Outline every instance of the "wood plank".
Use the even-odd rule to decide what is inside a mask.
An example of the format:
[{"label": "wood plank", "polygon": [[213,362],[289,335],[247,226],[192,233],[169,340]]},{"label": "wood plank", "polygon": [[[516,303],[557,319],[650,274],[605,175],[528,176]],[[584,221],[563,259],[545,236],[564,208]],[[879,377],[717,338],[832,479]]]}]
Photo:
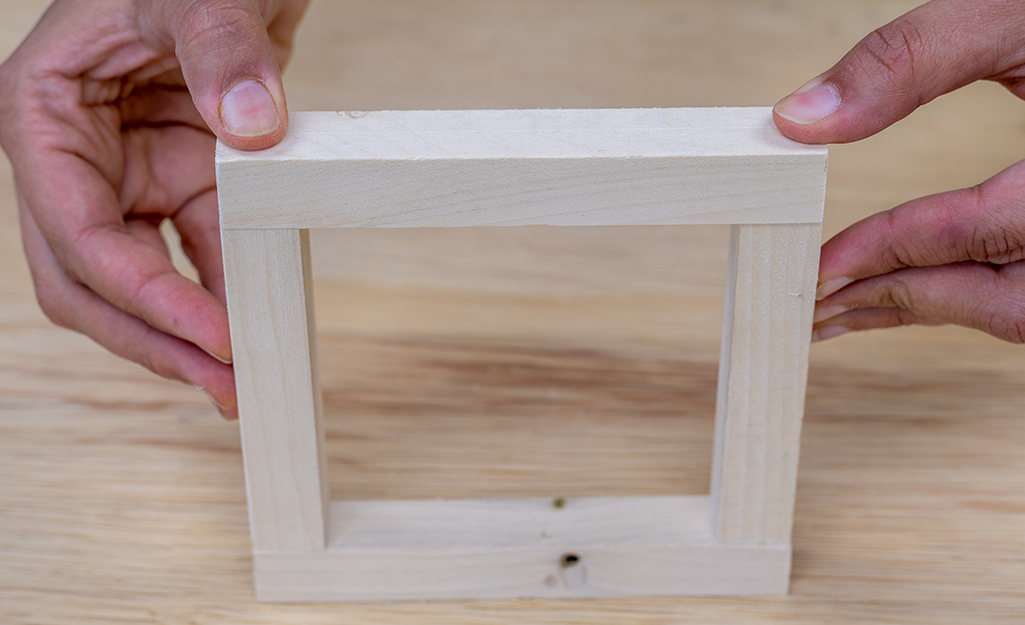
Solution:
[{"label": "wood plank", "polygon": [[253,554],[258,599],[288,601],[549,597],[587,597],[682,594],[776,594],[785,592],[789,581],[790,543],[758,546],[723,546],[716,541],[711,530],[708,496],[673,496],[665,497],[594,497],[562,499],[541,498],[480,500],[345,501],[332,503],[332,534],[330,548],[321,554],[268,552]]},{"label": "wood plank", "polygon": [[222,208],[222,228],[407,227],[462,227],[466,226],[787,223],[821,221],[826,148],[795,143],[777,133],[768,108],[491,111],[384,111],[369,113],[294,113],[288,135],[279,145],[261,152],[242,152],[218,145],[218,183],[235,201]]},{"label": "wood plank", "polygon": [[[308,232],[294,230],[222,231],[225,274],[234,361],[253,548],[258,549],[316,550],[324,548],[328,497],[320,389],[318,379]],[[221,205],[232,203],[221,189]]]},{"label": "wood plank", "polygon": [[723,326],[711,489],[717,538],[728,543],[758,543],[789,540],[791,533],[802,420],[804,409],[811,329],[814,306],[821,224],[797,224],[780,226],[758,225],[733,226],[731,230],[724,322]]}]

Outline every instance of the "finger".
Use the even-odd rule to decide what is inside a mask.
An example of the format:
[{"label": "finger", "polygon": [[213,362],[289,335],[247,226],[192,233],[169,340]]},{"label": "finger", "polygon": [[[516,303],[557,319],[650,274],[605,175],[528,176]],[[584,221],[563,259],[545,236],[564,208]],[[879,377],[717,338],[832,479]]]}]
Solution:
[{"label": "finger", "polygon": [[121,201],[144,213],[165,210],[167,205],[178,207],[168,214],[181,238],[183,250],[198,271],[202,284],[224,304],[225,300],[216,191],[212,164],[213,138],[210,134],[183,127],[170,127],[131,133],[125,143],[136,147],[134,152],[145,156],[127,160],[126,166],[126,183],[122,186]]},{"label": "finger", "polygon": [[1012,166],[976,187],[920,198],[856,223],[826,242],[821,252],[819,298],[825,297],[852,282],[907,267],[941,265],[965,261],[998,264],[1014,262],[1025,259],[1025,207],[1020,198],[1025,196],[1025,161]]},{"label": "finger", "polygon": [[909,311],[897,308],[868,308],[852,310],[839,314],[813,326],[812,341],[817,342],[826,340],[855,331],[893,327],[916,324],[923,325],[938,325],[938,323],[917,316]]},{"label": "finger", "polygon": [[1025,60],[1025,2],[1001,0],[933,0],[869,34],[833,67],[778,103],[774,110],[776,124],[787,137],[807,143],[851,142],[870,136],[908,115],[916,108],[943,94],[980,79],[999,80],[1023,96],[1022,65]]},{"label": "finger", "polygon": [[[20,163],[19,172],[29,171],[18,178],[27,205],[34,217],[64,271],[97,295],[157,329],[192,343],[226,362],[231,360],[226,308],[211,293],[177,273],[163,249],[156,249],[132,236],[122,219],[117,198],[107,181],[89,164],[76,154],[55,151],[43,155],[29,154]],[[31,172],[46,172],[46,180]],[[56,210],[69,207],[74,210]]]},{"label": "finger", "polygon": [[816,329],[820,331],[829,326],[840,326],[852,331],[912,323],[941,324],[951,323],[981,330],[1004,340],[1016,343],[1025,343],[1025,260],[1002,265],[968,262],[942,266],[910,268],[856,282],[821,301],[816,312]]},{"label": "finger", "polygon": [[142,218],[132,219],[125,222],[125,227],[130,236],[157,251],[167,258],[171,259],[170,252],[165,241],[159,229],[162,219],[155,216],[147,216]]},{"label": "finger", "polygon": [[197,269],[202,284],[222,302],[226,302],[225,287],[217,206],[216,192],[212,190],[197,197],[180,210],[172,220],[181,238],[183,251]]},{"label": "finger", "polygon": [[159,77],[147,84],[133,89],[129,96],[120,100],[122,128],[163,126],[170,124],[184,124],[199,129],[207,129],[206,124],[196,109],[191,96],[180,77],[180,69],[176,69],[169,74],[176,74],[182,84],[173,84],[174,77]]},{"label": "finger", "polygon": [[138,128],[121,131],[124,154],[123,172],[118,190],[118,200],[123,212],[137,215],[150,214],[169,216],[194,197],[216,188],[214,164],[215,139],[209,132],[180,124],[174,124],[155,128]]},{"label": "finger", "polygon": [[192,344],[157,330],[143,321],[120,310],[64,274],[33,219],[26,210],[22,210],[21,224],[25,248],[40,305],[46,315],[56,324],[84,333],[115,354],[132,360],[165,377],[185,382],[203,389],[221,409],[222,414],[232,417],[236,404],[232,366],[219,362]]},{"label": "finger", "polygon": [[216,2],[193,2],[167,19],[185,80],[192,94],[196,107],[211,130],[228,145],[240,149],[263,149],[276,143],[283,137],[287,124],[287,111],[278,62],[264,19],[256,0],[221,0]]}]

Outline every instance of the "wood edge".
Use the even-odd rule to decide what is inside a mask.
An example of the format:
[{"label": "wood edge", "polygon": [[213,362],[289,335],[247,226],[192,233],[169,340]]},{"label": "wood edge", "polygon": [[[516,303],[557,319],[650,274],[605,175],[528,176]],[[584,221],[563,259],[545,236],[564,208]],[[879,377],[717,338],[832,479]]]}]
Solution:
[{"label": "wood edge", "polygon": [[[790,587],[791,543],[756,546],[664,544],[629,545],[615,544],[579,546],[571,543],[540,548],[414,551],[397,548],[393,550],[328,550],[308,553],[262,552],[253,554],[254,583],[257,600],[272,602],[353,602],[508,599],[568,599],[671,596],[741,596],[786,595]],[[563,564],[568,553],[579,559],[572,568]]]},{"label": "wood edge", "polygon": [[[384,525],[396,518],[423,525],[416,511],[430,511],[435,525],[389,534],[389,541],[357,546],[335,546],[319,551],[254,551],[254,577],[259,601],[382,601],[438,599],[565,598],[688,595],[697,596],[786,594],[789,582],[791,547],[789,541],[764,544],[722,544],[712,538],[708,496],[696,496],[571,498],[552,506],[550,498],[332,502],[335,512],[364,510],[363,527],[376,513]],[[501,543],[506,534],[524,523],[524,513],[541,518],[540,527],[547,527],[543,519],[568,521],[549,527],[552,533],[536,532],[515,544]],[[488,523],[495,542],[489,544],[478,527]],[[452,518],[467,524],[464,534],[453,526]],[[430,535],[445,534],[444,545]],[[491,517],[479,513],[491,509]]]},{"label": "wood edge", "polygon": [[[532,128],[538,116],[551,115],[553,122],[558,115],[563,123],[572,116],[656,114],[660,117],[674,114],[691,118],[694,129],[733,131],[749,129],[753,134],[771,127],[775,140],[781,144],[778,150],[767,154],[804,155],[820,155],[828,152],[825,144],[807,144],[788,139],[776,130],[772,118],[772,106],[720,107],[666,107],[584,108],[554,109],[550,108],[516,109],[434,110],[398,110],[390,109],[371,111],[297,111],[290,114],[289,132],[280,144],[264,150],[250,151],[234,149],[217,139],[215,151],[215,163],[246,162],[265,160],[284,160],[291,157],[287,147],[290,139],[302,139],[308,134],[323,134],[325,126],[345,127],[355,120],[371,116],[383,116],[405,121],[418,116],[432,118],[465,116],[483,118],[505,115],[514,116],[532,116]],[[588,126],[569,126],[574,130],[588,130]]]}]

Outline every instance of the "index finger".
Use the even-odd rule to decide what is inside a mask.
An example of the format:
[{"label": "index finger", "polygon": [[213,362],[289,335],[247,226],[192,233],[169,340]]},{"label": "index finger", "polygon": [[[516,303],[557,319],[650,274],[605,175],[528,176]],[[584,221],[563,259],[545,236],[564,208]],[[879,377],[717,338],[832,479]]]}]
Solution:
[{"label": "index finger", "polygon": [[851,226],[825,243],[821,252],[819,300],[853,282],[905,268],[936,266],[968,261],[1002,265],[1022,260],[1025,256],[1025,207],[1020,200],[1025,194],[1025,160],[1012,166],[978,186],[916,199],[885,212],[875,214]]},{"label": "index finger", "polygon": [[94,166],[79,155],[65,150],[44,148],[25,155],[14,163],[19,187],[42,232],[61,265],[69,275],[115,306],[141,319],[154,328],[194,344],[222,361],[232,360],[226,308],[215,296],[201,286],[180,275],[163,253],[131,235],[125,226],[117,196],[111,184]]}]

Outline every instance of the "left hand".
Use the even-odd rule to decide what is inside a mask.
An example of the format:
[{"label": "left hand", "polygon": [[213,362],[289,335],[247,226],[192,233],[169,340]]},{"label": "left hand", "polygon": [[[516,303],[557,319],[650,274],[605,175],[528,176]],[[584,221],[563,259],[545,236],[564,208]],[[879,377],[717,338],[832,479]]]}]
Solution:
[{"label": "left hand", "polygon": [[[237,415],[221,256],[213,156],[216,137],[238,149],[266,148],[278,142],[286,132],[287,114],[279,69],[289,55],[293,35],[307,0],[102,0],[56,0],[14,54],[0,68],[0,143],[11,159],[16,184],[24,245],[41,309],[55,323],[82,332],[113,352],[137,362],[166,377],[187,382],[205,391],[227,419]],[[176,273],[158,227],[165,218],[173,223],[203,283],[199,285]]]}]

